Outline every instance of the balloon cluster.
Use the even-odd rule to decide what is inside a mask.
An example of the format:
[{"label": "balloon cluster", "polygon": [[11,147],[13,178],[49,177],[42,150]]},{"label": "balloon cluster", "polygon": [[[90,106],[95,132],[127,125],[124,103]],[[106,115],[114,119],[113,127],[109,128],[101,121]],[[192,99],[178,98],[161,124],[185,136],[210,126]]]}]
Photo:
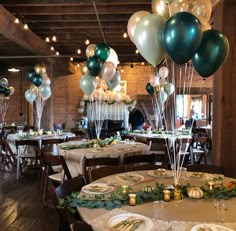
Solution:
[{"label": "balloon cluster", "polygon": [[143,57],[151,64],[155,66],[161,63],[164,58],[168,55],[176,64],[181,65],[191,60],[196,71],[203,77],[209,77],[221,67],[227,58],[229,51],[229,44],[225,35],[217,30],[211,30],[209,23],[212,10],[211,0],[152,0],[152,7],[153,15],[146,11],[138,11],[131,16],[128,22],[127,29],[129,37],[136,46]]},{"label": "balloon cluster", "polygon": [[2,95],[3,93],[4,97],[7,97],[14,94],[15,90],[15,88],[11,86],[9,88],[8,85],[8,80],[6,78],[2,78],[0,81],[0,95]]},{"label": "balloon cluster", "polygon": [[104,43],[103,43],[96,44],[90,44],[86,49],[86,55],[88,59],[82,66],[81,64],[81,71],[83,75],[80,81],[80,86],[83,92],[88,96],[92,94],[96,87],[97,82],[96,77],[98,76],[105,80],[110,90],[114,89],[119,83],[121,78],[119,73],[116,69],[117,65],[119,64],[118,57],[115,51]]},{"label": "balloon cluster", "polygon": [[50,88],[51,81],[46,72],[46,66],[43,64],[36,64],[36,65],[34,68],[34,69],[28,71],[27,74],[27,78],[33,83],[30,87],[30,88],[25,91],[25,98],[28,102],[33,103],[37,97],[37,96],[41,96],[43,100],[47,100],[51,95],[51,86]]},{"label": "balloon cluster", "polygon": [[164,66],[159,69],[158,75],[152,75],[150,78],[149,82],[146,86],[146,90],[150,95],[154,95],[155,92],[157,96],[162,104],[167,100],[168,96],[169,96],[174,92],[175,88],[173,84],[169,82],[167,82],[167,78],[169,71],[167,67]]}]

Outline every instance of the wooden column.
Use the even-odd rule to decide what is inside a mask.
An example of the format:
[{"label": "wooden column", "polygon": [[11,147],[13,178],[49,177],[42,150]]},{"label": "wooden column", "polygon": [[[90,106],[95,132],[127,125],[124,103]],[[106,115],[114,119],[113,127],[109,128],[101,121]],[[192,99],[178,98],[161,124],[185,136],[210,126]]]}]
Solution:
[{"label": "wooden column", "polygon": [[235,89],[236,85],[236,61],[235,57],[236,53],[235,44],[236,32],[235,28],[236,22],[236,2],[229,0],[225,0],[217,6],[214,13],[214,28],[224,33],[227,37],[229,41],[230,47],[230,52],[227,60],[220,70],[217,71],[214,75],[214,83],[213,112],[213,164],[218,165],[222,165],[225,170],[225,175],[233,177],[236,177],[236,141],[236,93]]}]

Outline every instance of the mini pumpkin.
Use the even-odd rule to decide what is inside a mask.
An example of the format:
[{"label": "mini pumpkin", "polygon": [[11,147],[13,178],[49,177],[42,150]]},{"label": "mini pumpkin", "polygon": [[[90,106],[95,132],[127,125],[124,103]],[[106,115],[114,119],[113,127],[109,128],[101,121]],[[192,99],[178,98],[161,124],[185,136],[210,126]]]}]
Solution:
[{"label": "mini pumpkin", "polygon": [[144,187],[143,191],[150,193],[154,191],[154,187],[153,187],[149,185],[148,185]]},{"label": "mini pumpkin", "polygon": [[202,198],[204,194],[202,190],[203,189],[201,189],[198,187],[190,187],[187,191],[187,193],[190,198],[194,198],[198,199]]}]

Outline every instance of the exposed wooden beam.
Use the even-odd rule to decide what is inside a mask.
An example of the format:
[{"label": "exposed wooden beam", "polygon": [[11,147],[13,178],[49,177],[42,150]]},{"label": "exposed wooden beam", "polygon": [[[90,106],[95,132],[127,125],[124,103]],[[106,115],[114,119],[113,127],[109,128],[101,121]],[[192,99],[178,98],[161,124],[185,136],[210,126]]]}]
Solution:
[{"label": "exposed wooden beam", "polygon": [[[23,27],[23,23],[15,24],[14,25],[14,21],[15,17],[10,13],[1,5],[0,6],[0,34],[1,34],[8,39],[28,51],[34,54],[49,55],[53,55],[54,53],[50,50],[50,46],[43,40],[37,35],[30,30],[24,30]],[[60,59],[60,63],[56,63],[62,68],[66,68],[67,66],[66,62],[61,60]],[[55,59],[48,59],[49,62],[55,63]],[[13,52],[17,53],[16,51]]]}]

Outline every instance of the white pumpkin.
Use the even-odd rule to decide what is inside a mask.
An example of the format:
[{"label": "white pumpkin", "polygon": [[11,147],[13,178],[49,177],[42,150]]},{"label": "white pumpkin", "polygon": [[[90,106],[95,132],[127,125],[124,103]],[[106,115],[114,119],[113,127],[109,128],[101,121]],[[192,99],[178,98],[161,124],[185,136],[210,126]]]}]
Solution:
[{"label": "white pumpkin", "polygon": [[144,187],[143,191],[150,193],[154,191],[154,187],[153,187],[149,185],[148,185]]},{"label": "white pumpkin", "polygon": [[194,198],[198,199],[202,198],[204,193],[203,193],[202,189],[201,189],[198,187],[190,187],[187,191],[187,193],[190,198]]}]

